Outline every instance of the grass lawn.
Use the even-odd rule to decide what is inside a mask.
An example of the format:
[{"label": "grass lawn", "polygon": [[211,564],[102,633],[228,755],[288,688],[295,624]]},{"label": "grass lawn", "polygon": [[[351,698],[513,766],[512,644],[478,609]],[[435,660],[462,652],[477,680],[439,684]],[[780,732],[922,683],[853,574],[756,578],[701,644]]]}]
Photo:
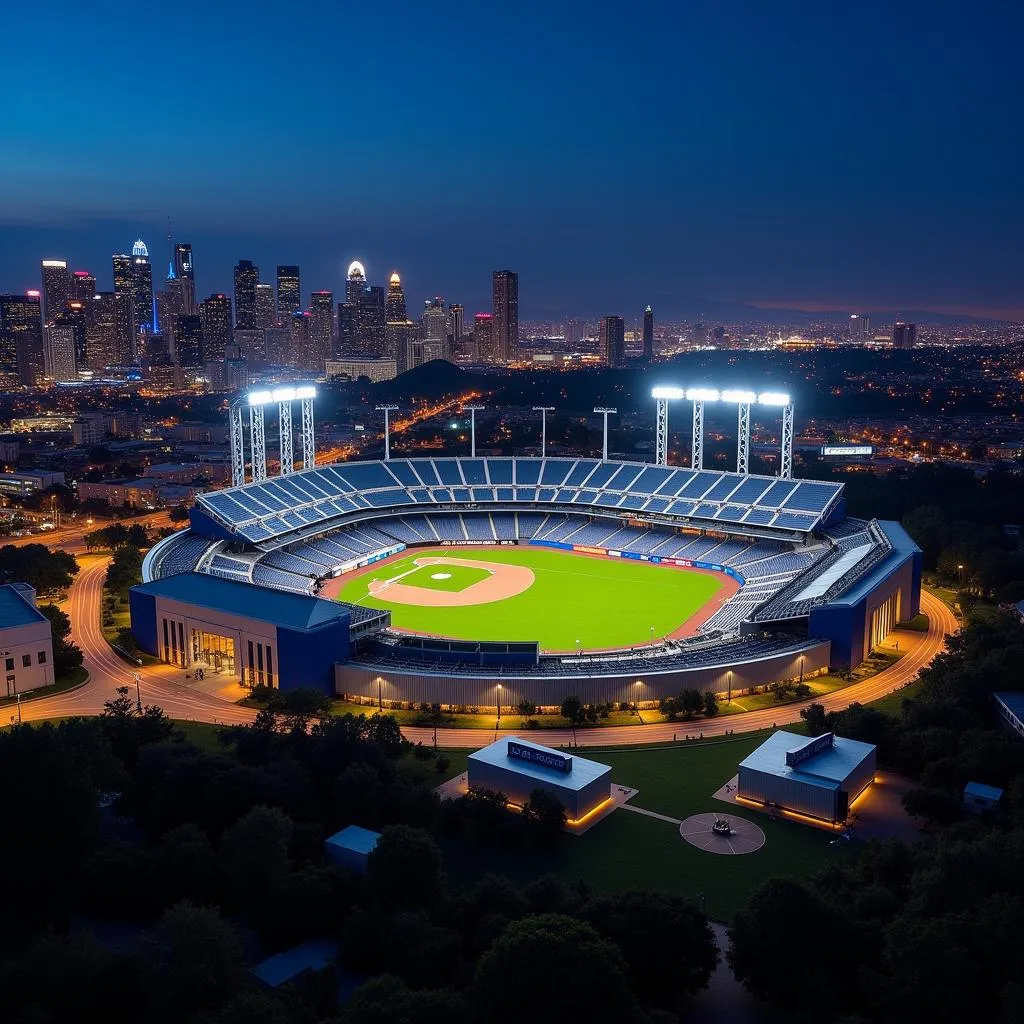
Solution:
[{"label": "grass lawn", "polygon": [[683,842],[674,824],[619,809],[582,836],[564,836],[556,849],[546,853],[505,850],[445,843],[445,867],[456,880],[467,881],[492,871],[525,881],[547,872],[584,881],[601,891],[615,892],[634,887],[658,889],[694,897],[703,892],[708,915],[728,922],[759,884],[774,876],[805,877],[836,857],[856,857],[858,844],[830,845],[830,835],[822,830],[781,819],[774,822],[750,807],[734,811],[710,796],[735,773],[737,764],[766,737],[764,732],[731,739],[654,747],[585,752],[586,756],[613,765],[613,781],[638,788],[632,804],[680,819],[699,812],[719,811],[755,821],[766,832],[767,842],[761,850],[745,856],[727,857],[703,852]]},{"label": "grass lawn", "polygon": [[[650,641],[652,625],[655,637],[667,636],[718,594],[723,584],[712,575],[624,559],[597,559],[537,546],[478,550],[464,555],[466,559],[524,566],[533,570],[536,580],[527,591],[501,601],[457,608],[436,608],[387,603],[386,594],[371,598],[367,587],[372,580],[391,580],[412,568],[415,559],[437,555],[456,560],[455,548],[417,550],[416,555],[396,560],[351,581],[339,594],[344,601],[390,610],[396,628],[460,639],[512,641],[539,641],[543,649],[572,651],[579,640],[582,650],[645,644]],[[453,566],[429,566],[427,585],[449,582],[429,580],[432,571],[452,571]],[[417,576],[415,585],[424,585]]]},{"label": "grass lawn", "polygon": [[915,681],[873,702],[869,706],[886,714],[895,716],[900,714],[903,701],[914,697],[919,693],[922,685],[920,681]]}]

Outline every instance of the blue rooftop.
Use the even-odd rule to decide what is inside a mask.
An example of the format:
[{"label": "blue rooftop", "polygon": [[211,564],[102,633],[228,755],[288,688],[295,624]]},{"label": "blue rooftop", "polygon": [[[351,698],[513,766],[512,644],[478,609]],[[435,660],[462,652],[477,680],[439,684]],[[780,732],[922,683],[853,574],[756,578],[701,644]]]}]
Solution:
[{"label": "blue rooftop", "polygon": [[180,601],[293,629],[313,629],[349,616],[347,609],[338,603],[318,598],[261,587],[239,581],[194,572],[177,574],[132,587],[133,591]]},{"label": "blue rooftop", "polygon": [[0,628],[7,628],[32,624],[45,621],[45,616],[29,601],[19,592],[15,585],[8,584],[0,587]]},{"label": "blue rooftop", "polygon": [[1002,797],[1004,791],[1000,788],[995,787],[973,781],[967,783],[964,788],[964,792],[965,796],[976,797],[994,802],[999,801]]},{"label": "blue rooftop", "polygon": [[574,792],[581,790],[590,783],[611,771],[610,766],[578,756],[574,753],[571,758],[571,770],[567,772],[511,757],[507,751],[510,742],[544,753],[556,755],[559,759],[568,756],[562,752],[514,736],[501,739],[469,755],[468,762],[476,761],[512,770],[524,776],[556,785]]},{"label": "blue rooftop", "polygon": [[792,778],[808,784],[828,789],[837,789],[869,755],[875,751],[874,745],[846,738],[835,737],[832,745],[803,761],[797,767],[791,768],[786,763],[786,752],[805,745],[809,742],[807,737],[779,729],[741,762],[740,766],[781,777]]},{"label": "blue rooftop", "polygon": [[357,826],[351,825],[327,838],[325,842],[330,845],[361,854],[368,855],[373,851],[380,837],[380,833]]},{"label": "blue rooftop", "polygon": [[271,987],[275,988],[307,970],[320,970],[330,965],[336,959],[338,948],[337,941],[322,939],[308,941],[279,954],[272,956],[256,965],[253,969],[255,976]]}]

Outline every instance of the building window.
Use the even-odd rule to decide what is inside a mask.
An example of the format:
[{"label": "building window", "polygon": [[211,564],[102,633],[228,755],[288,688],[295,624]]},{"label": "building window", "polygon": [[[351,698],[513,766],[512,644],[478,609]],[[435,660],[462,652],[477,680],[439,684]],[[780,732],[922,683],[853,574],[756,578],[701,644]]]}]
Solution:
[{"label": "building window", "polygon": [[12,657],[7,657],[5,664],[5,669],[9,672],[14,670],[15,666],[15,659]]},{"label": "building window", "polygon": [[39,665],[46,664],[47,660],[47,652],[44,650],[38,652],[37,659]]},{"label": "building window", "polygon": [[27,668],[31,666],[31,654],[22,654],[22,667]]}]

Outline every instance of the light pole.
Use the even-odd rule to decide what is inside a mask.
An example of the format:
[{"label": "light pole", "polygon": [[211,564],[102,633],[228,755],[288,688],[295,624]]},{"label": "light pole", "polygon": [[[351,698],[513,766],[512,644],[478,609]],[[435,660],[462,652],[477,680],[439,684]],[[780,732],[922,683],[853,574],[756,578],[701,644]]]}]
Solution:
[{"label": "light pole", "polygon": [[802,686],[803,681],[804,671],[804,664],[805,656],[801,654],[800,659],[800,669],[799,682]]},{"label": "light pole", "polygon": [[388,461],[390,457],[390,442],[389,431],[390,421],[389,416],[391,412],[398,409],[397,405],[389,404],[391,405],[379,405],[375,407],[376,411],[383,411],[385,420],[384,434],[385,444],[385,461]]},{"label": "light pole", "polygon": [[378,691],[378,707],[381,712],[382,710],[382,679],[379,675],[376,680]]},{"label": "light pole", "polygon": [[962,564],[958,564],[957,568],[958,570],[958,581],[962,587],[963,581],[963,571],[964,567]]},{"label": "light pole", "polygon": [[497,699],[496,697],[497,705],[497,721],[500,726],[501,710],[501,694],[502,688],[501,684],[497,684]]},{"label": "light pole", "polygon": [[639,706],[639,700],[642,688],[642,680],[637,680],[635,684],[636,688],[635,707],[636,713],[641,725],[644,724]]},{"label": "light pole", "polygon": [[475,435],[475,412],[479,410],[483,410],[485,406],[479,405],[470,405],[463,407],[470,412],[471,416],[471,458],[476,458]]},{"label": "light pole", "polygon": [[19,725],[22,724],[21,694],[20,691],[17,695],[17,701],[18,721]]},{"label": "light pole", "polygon": [[653,647],[655,643],[655,627],[650,625],[651,641],[651,646]]},{"label": "light pole", "polygon": [[603,414],[603,432],[602,461],[608,462],[608,415],[617,413],[617,408],[611,407],[596,407],[593,412]]},{"label": "light pole", "polygon": [[727,699],[730,704],[731,702],[731,691],[732,687],[733,671],[729,670],[727,674],[728,686],[728,692]]},{"label": "light pole", "polygon": [[142,712],[140,685],[140,673],[136,672],[133,675],[137,693],[137,706],[140,716]]},{"label": "light pole", "polygon": [[540,411],[542,414],[542,459],[546,457],[546,413],[555,411],[555,407],[532,406],[533,411]]}]

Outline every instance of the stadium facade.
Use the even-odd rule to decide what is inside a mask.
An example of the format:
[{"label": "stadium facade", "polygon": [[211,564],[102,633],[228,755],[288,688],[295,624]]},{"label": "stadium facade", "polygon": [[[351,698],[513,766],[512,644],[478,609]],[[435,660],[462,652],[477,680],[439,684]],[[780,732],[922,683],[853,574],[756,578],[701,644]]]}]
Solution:
[{"label": "stadium facade", "polygon": [[[320,466],[202,494],[190,514],[190,526],[156,544],[144,560],[144,584],[132,591],[132,630],[143,651],[188,668],[216,655],[218,628],[233,641],[230,671],[247,686],[269,676],[248,638],[276,631],[274,686],[308,685],[365,701],[514,706],[521,699],[548,706],[573,693],[588,701],[653,701],[687,687],[733,692],[861,662],[895,625],[918,615],[921,553],[897,523],[848,519],[841,484],[598,459],[594,458],[402,458]],[[329,617],[316,596],[323,582],[417,547],[500,545],[534,545],[724,574],[740,585],[738,591],[691,637],[642,648],[573,655],[543,653],[539,644],[413,636],[392,629],[388,612],[332,601]],[[178,647],[161,642],[166,609],[176,615]],[[304,613],[279,603],[286,598],[309,602]]]}]

